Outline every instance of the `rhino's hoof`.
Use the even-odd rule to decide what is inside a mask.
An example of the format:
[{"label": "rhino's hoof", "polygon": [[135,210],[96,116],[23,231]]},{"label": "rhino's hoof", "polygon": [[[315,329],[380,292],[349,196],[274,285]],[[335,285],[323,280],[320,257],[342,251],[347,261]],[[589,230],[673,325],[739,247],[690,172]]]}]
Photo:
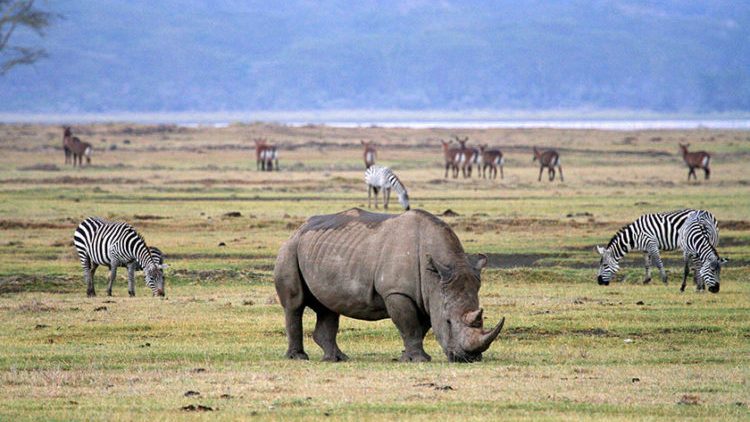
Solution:
[{"label": "rhino's hoof", "polygon": [[431,361],[431,356],[427,354],[423,351],[417,352],[403,352],[402,356],[400,357],[399,361],[404,362],[427,362]]},{"label": "rhino's hoof", "polygon": [[293,360],[309,360],[309,358],[307,354],[303,351],[289,351],[286,353],[286,357]]},{"label": "rhino's hoof", "polygon": [[130,297],[135,297],[135,293],[134,291],[130,291],[128,292]]},{"label": "rhino's hoof", "polygon": [[347,355],[340,351],[339,351],[332,355],[327,355],[323,357],[323,361],[332,362],[342,362],[347,361],[350,359]]}]

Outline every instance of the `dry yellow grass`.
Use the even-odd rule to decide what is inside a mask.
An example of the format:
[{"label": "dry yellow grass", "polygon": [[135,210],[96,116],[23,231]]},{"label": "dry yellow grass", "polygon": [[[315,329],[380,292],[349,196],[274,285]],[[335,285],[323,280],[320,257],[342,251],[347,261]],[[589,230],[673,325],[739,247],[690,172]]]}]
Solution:
[{"label": "dry yellow grass", "polygon": [[[614,132],[589,130],[470,130],[292,127],[256,124],[194,129],[115,124],[74,127],[77,136],[96,145],[92,168],[64,168],[60,127],[25,125],[0,125],[0,317],[4,328],[0,336],[0,419],[180,419],[189,414],[200,418],[337,419],[610,419],[747,419],[749,398],[750,272],[750,176],[746,171],[750,142],[748,132],[711,130]],[[470,252],[490,253],[491,268],[485,271],[480,298],[488,318],[508,317],[505,331],[480,364],[449,365],[430,333],[426,347],[433,363],[409,365],[393,362],[403,347],[392,323],[341,320],[340,345],[353,361],[336,365],[320,363],[321,351],[307,338],[311,362],[284,361],[283,311],[276,302],[270,274],[278,247],[307,216],[366,205],[360,138],[378,142],[378,162],[395,168],[409,189],[414,206],[436,213],[452,208],[460,216],[446,217]],[[606,242],[618,227],[643,213],[684,207],[708,208],[721,220],[720,252],[733,260],[723,273],[720,295],[679,294],[676,283],[681,272],[680,253],[666,253],[671,285],[641,285],[641,256],[627,257],[621,273],[625,281],[606,288],[596,286],[594,244]],[[167,301],[151,298],[139,277],[136,298],[127,298],[124,270],[115,285],[115,297],[88,299],[70,240],[77,222],[88,214],[129,220],[168,255]],[[503,148],[507,156],[504,181],[444,179],[439,141],[454,133]],[[687,183],[676,142],[714,152],[712,180]],[[531,145],[558,147],[562,155],[566,182],[537,182],[538,167],[531,162]],[[256,172],[252,138],[264,136],[281,147],[281,172]],[[181,410],[188,405],[213,407],[206,413]],[[99,271],[98,293],[103,293],[104,271]],[[223,217],[229,211],[240,211],[241,218]],[[315,320],[308,314],[305,327],[311,329]]]}]

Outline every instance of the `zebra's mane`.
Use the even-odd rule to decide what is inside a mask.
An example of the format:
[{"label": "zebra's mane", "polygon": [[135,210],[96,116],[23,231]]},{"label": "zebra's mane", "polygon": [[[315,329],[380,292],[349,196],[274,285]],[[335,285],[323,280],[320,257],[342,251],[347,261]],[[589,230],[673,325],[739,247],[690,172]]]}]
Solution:
[{"label": "zebra's mane", "polygon": [[128,223],[124,221],[116,221],[116,223],[120,223],[125,225],[126,227],[126,231],[132,232],[142,243],[148,253],[149,258],[151,258],[153,262],[150,250],[145,240],[145,237],[134,227]]},{"label": "zebra's mane", "polygon": [[399,185],[394,186],[394,188],[397,186],[406,193],[406,189],[404,184],[403,184],[395,173],[391,172],[391,173],[398,184]]},{"label": "zebra's mane", "polygon": [[615,244],[615,242],[619,240],[622,236],[622,235],[625,231],[627,229],[633,224],[631,223],[620,228],[610,240],[608,244],[607,245],[607,249],[608,249]]},{"label": "zebra's mane", "polygon": [[700,228],[702,234],[706,240],[706,242],[710,247],[712,251],[717,258],[717,259],[720,258],[718,252],[713,244],[709,241],[708,242],[709,236],[708,231],[704,224],[700,223],[702,224],[699,224]]}]

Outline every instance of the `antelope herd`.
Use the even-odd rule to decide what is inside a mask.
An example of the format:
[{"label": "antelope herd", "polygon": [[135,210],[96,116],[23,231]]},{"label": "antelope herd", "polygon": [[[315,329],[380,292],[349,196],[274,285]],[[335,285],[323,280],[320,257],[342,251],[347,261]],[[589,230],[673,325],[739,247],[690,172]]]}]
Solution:
[{"label": "antelope herd", "polygon": [[[455,180],[461,173],[464,178],[471,178],[475,165],[477,177],[485,179],[496,179],[499,171],[500,179],[504,178],[503,169],[506,157],[499,148],[490,148],[487,143],[474,146],[468,146],[469,137],[454,136],[447,141],[441,139],[445,170],[444,178],[448,178],[449,171]],[[63,149],[65,156],[65,164],[83,166],[83,158],[86,157],[86,164],[90,164],[93,148],[90,143],[82,141],[72,134],[71,126],[64,126]],[[560,181],[564,181],[560,153],[555,149],[540,150],[534,145],[533,150],[532,162],[537,161],[540,165],[538,179],[540,183],[545,167],[548,172],[548,178],[551,183],[559,171]],[[254,138],[256,157],[256,171],[279,171],[279,151],[276,145],[270,144],[267,138]],[[710,167],[711,155],[704,151],[688,151],[689,144],[678,143],[684,161],[688,168],[688,182],[692,178],[697,180],[696,169],[702,169],[706,180],[710,179]],[[361,140],[365,170],[376,164],[377,152],[375,141]]]}]

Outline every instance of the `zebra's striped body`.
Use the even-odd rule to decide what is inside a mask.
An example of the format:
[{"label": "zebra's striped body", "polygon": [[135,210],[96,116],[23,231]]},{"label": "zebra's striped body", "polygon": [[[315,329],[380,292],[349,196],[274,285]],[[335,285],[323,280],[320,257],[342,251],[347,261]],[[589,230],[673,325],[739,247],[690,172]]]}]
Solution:
[{"label": "zebra's striped body", "polygon": [[127,266],[129,274],[129,294],[134,297],[134,273],[137,265],[144,270],[145,282],[155,295],[164,296],[164,289],[163,270],[165,266],[154,261],[154,257],[143,239],[133,227],[123,222],[112,222],[96,217],[91,217],[81,222],[74,234],[74,244],[78,253],[84,273],[88,296],[95,296],[94,281],[95,272],[99,265],[108,267],[110,271],[108,290],[108,295],[112,295],[112,287],[118,266]]},{"label": "zebra's striped body", "polygon": [[371,194],[374,193],[375,199],[375,208],[377,208],[378,195],[379,191],[383,191],[383,196],[384,208],[387,209],[391,190],[396,191],[400,203],[404,209],[408,211],[410,207],[408,194],[404,186],[390,168],[374,165],[365,170],[365,182],[368,186],[368,207],[371,206]]},{"label": "zebra's striped body", "polygon": [[[619,268],[619,262],[630,250],[639,250],[644,252],[646,275],[644,283],[651,282],[650,265],[654,264],[659,271],[662,280],[666,285],[667,279],[659,253],[660,250],[674,250],[681,247],[680,241],[681,229],[690,215],[697,210],[685,209],[668,212],[643,215],[632,223],[620,229],[612,238],[605,249],[597,245],[596,250],[601,256],[597,280],[600,285],[608,285],[611,279]],[[718,242],[718,230],[716,220],[710,213],[706,212],[707,216],[706,225],[706,230],[709,240],[715,244]]]},{"label": "zebra's striped body", "polygon": [[720,290],[720,274],[721,266],[726,260],[719,257],[715,247],[718,237],[718,233],[711,230],[712,224],[715,225],[715,220],[711,214],[706,211],[696,211],[689,216],[681,230],[679,241],[679,247],[683,250],[685,263],[683,281],[680,291],[684,291],[691,265],[693,269],[697,290],[703,290],[707,285],[709,292],[716,293]]}]

